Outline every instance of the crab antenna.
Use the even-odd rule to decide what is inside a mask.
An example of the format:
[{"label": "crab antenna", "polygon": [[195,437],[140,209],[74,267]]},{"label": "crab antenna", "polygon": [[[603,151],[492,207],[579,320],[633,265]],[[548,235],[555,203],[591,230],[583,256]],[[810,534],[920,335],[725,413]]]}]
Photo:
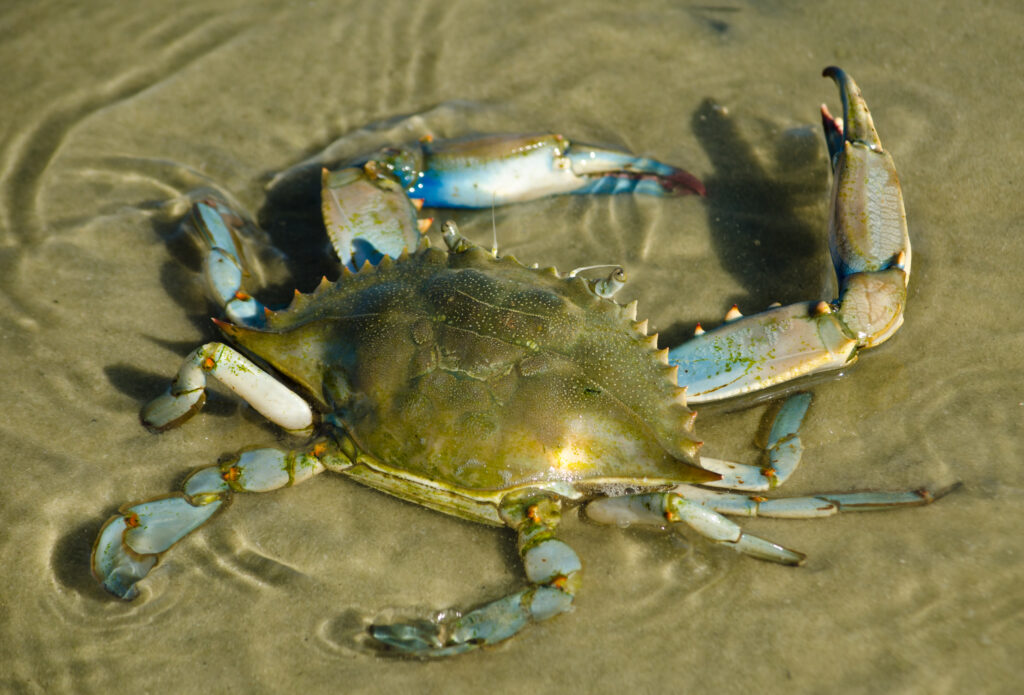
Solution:
[{"label": "crab antenna", "polygon": [[579,267],[574,269],[568,273],[567,277],[571,278],[576,277],[577,274],[583,271],[604,268],[620,268],[621,266],[614,264],[597,264],[599,265],[594,265]]}]

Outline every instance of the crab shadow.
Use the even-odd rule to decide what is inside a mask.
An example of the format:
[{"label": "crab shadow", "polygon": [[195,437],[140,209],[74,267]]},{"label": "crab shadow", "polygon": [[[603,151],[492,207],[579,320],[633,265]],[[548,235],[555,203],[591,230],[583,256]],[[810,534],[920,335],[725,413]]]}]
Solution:
[{"label": "crab shadow", "polygon": [[53,576],[63,587],[80,595],[89,596],[95,599],[110,598],[91,574],[91,557],[93,541],[97,536],[103,524],[103,519],[97,516],[79,524],[57,538],[50,556],[50,568]]},{"label": "crab shadow", "polygon": [[[724,297],[714,313],[698,317],[706,328],[720,323],[722,310],[736,303],[744,313],[757,313],[776,301],[784,304],[818,298],[828,277],[825,208],[829,178],[827,160],[816,132],[811,126],[782,129],[769,120],[735,119],[726,108],[708,97],[695,111],[691,120],[692,129],[714,168],[703,178],[707,191],[706,205],[711,245],[718,265],[736,279],[743,292]],[[661,333],[670,345],[678,344],[691,336],[695,321],[673,325]]]}]

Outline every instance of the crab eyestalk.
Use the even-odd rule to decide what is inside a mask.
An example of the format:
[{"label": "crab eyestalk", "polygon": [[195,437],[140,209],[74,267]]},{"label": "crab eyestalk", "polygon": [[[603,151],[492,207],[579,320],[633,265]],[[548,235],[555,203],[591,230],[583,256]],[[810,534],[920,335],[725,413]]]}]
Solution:
[{"label": "crab eyestalk", "polygon": [[910,268],[911,252],[900,185],[891,156],[882,147],[867,106],[856,83],[841,69],[829,66],[823,73],[837,82],[843,107],[842,118],[836,118],[822,105],[822,119],[834,174],[830,205],[829,243],[839,286],[839,297],[829,302],[813,301],[776,308],[746,317],[730,314],[723,325],[712,331],[699,331],[693,339],[670,351],[670,362],[679,365],[680,386],[687,386],[689,402],[719,400],[763,389],[800,377],[842,367],[856,358],[859,349],[877,345],[892,336],[902,323]]}]

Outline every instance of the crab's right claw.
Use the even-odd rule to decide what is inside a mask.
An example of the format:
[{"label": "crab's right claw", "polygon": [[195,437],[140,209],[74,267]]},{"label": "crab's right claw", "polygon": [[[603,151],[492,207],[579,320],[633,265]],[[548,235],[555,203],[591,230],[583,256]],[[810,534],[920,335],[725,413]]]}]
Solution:
[{"label": "crab's right claw", "polygon": [[[829,149],[833,157],[834,179],[830,210],[830,247],[840,286],[838,314],[861,348],[879,344],[892,336],[902,323],[911,263],[911,250],[901,190],[892,157],[883,150],[868,109],[855,82],[840,68],[828,67],[823,74],[834,79],[839,87],[844,113],[841,125],[823,105],[822,112]],[[840,129],[843,137],[841,150],[828,133]]]},{"label": "crab's right claw", "polygon": [[900,187],[892,157],[883,150],[868,109],[855,82],[839,68],[829,67],[823,73],[837,82],[843,106],[843,119],[835,118],[822,106],[825,136],[834,172],[830,209],[829,243],[839,283],[839,297],[832,302],[806,302],[773,309],[743,318],[734,307],[722,325],[710,332],[699,330],[696,337],[670,351],[670,362],[679,366],[679,385],[687,387],[690,403],[718,400],[753,392],[800,377],[842,367],[857,357],[858,350],[876,345],[891,337],[902,324],[910,269],[911,251]]}]

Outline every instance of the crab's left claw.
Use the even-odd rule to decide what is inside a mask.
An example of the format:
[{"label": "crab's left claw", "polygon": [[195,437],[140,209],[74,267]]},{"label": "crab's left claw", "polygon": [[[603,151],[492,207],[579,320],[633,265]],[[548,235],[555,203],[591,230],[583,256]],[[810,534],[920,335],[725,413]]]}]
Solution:
[{"label": "crab's left claw", "polygon": [[571,142],[562,135],[492,135],[471,139],[423,142],[399,148],[388,148],[373,157],[390,169],[412,198],[422,199],[427,207],[482,208],[527,201],[558,194],[597,194],[638,193],[656,195],[705,194],[704,186],[692,174],[672,166],[624,152]]},{"label": "crab's left claw", "polygon": [[823,73],[837,82],[843,106],[843,119],[834,118],[823,105],[822,109],[825,137],[834,170],[830,209],[829,243],[839,284],[839,297],[831,302],[806,302],[773,309],[743,318],[734,307],[723,325],[709,332],[698,331],[697,337],[670,351],[670,362],[679,366],[680,385],[687,385],[689,402],[713,401],[751,392],[814,373],[842,367],[857,357],[858,350],[888,340],[902,324],[910,269],[911,251],[901,190],[892,157],[883,150],[868,109],[855,82],[841,68],[829,67]]},{"label": "crab's left claw", "polygon": [[367,261],[375,265],[383,256],[398,257],[403,249],[415,249],[421,235],[430,225],[430,220],[417,220],[417,207],[486,208],[561,194],[602,194],[635,193],[663,196],[706,193],[700,181],[688,172],[660,162],[618,151],[570,142],[560,135],[493,135],[476,138],[444,141],[425,140],[401,146],[382,149],[357,165],[323,174],[322,201],[324,223],[338,256],[353,271]]}]

